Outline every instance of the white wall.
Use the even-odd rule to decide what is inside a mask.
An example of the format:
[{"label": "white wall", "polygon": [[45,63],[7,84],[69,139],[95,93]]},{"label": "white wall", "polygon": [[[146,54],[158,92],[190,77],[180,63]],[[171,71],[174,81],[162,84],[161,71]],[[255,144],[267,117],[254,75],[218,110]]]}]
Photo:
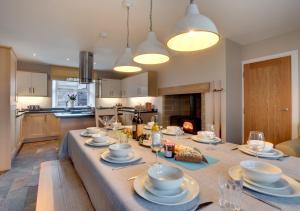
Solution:
[{"label": "white wall", "polygon": [[[292,32],[279,36],[267,39],[247,46],[243,46],[242,51],[242,59],[243,61],[247,60],[254,59],[261,57],[267,57],[271,55],[279,54],[290,51],[298,50],[298,55],[297,57],[298,61],[292,61],[294,66],[299,64],[300,58],[299,49],[300,51],[300,30]],[[293,114],[297,113],[297,117],[293,116],[293,138],[296,138],[298,136],[297,131],[297,125],[299,124],[300,114],[299,110],[300,100],[299,84],[300,78],[300,65],[295,69],[298,69],[298,80],[295,80],[295,78],[292,78],[294,84],[292,90],[293,97],[292,101],[295,101],[296,98],[298,102],[294,102],[293,103],[293,109],[292,107]]]},{"label": "white wall", "polygon": [[51,97],[36,97],[22,96],[18,97],[17,98],[17,109],[27,109],[27,106],[30,105],[40,105],[41,108],[51,108],[52,106],[52,104]]},{"label": "white wall", "polygon": [[227,101],[226,110],[226,133],[227,139],[231,142],[238,143],[242,143],[242,82],[241,59],[241,46],[233,41],[226,40],[226,103]]}]

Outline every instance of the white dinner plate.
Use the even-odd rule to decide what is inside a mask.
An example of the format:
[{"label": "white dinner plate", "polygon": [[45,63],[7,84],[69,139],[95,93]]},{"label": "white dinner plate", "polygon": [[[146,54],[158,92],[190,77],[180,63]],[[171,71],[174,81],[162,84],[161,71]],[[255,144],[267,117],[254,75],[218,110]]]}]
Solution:
[{"label": "white dinner plate", "polygon": [[80,135],[84,137],[90,137],[96,133],[92,134],[87,132],[87,130],[85,130],[81,132]]},{"label": "white dinner plate", "polygon": [[[166,135],[175,136],[176,136],[176,133],[171,133],[166,130],[168,129],[165,129],[161,130],[162,133]],[[178,136],[184,135],[184,134],[183,130],[182,133]]]},{"label": "white dinner plate", "polygon": [[147,147],[151,147],[152,143],[152,141],[150,140],[143,140],[143,141],[138,143],[141,145]]},{"label": "white dinner plate", "polygon": [[191,139],[194,141],[201,143],[209,144],[211,143],[215,144],[216,143],[220,143],[222,140],[220,138],[216,137],[212,139],[205,139],[198,137],[200,136],[194,135],[190,137],[192,138]]},{"label": "white dinner plate", "polygon": [[113,139],[109,138],[108,137],[106,142],[103,142],[99,143],[101,142],[96,142],[92,139],[90,139],[86,140],[85,144],[90,145],[88,146],[101,147],[108,146],[115,143],[116,141]]},{"label": "white dinner plate", "polygon": [[118,160],[111,157],[110,154],[109,150],[106,151],[101,154],[101,159],[102,159],[108,162],[118,164],[123,164],[132,163],[137,161],[141,159],[142,157],[136,153],[134,153],[134,156],[130,159],[124,159],[126,160],[122,159]]},{"label": "white dinner plate", "polygon": [[191,177],[187,175],[184,175],[184,181],[186,184],[187,193],[183,198],[176,200],[172,198],[162,197],[158,197],[154,195],[146,190],[144,184],[146,180],[148,177],[147,172],[144,172],[144,173],[138,176],[134,181],[133,186],[136,193],[146,200],[147,200],[154,203],[162,205],[176,206],[185,204],[190,202],[196,198],[199,194],[199,186],[196,180],[195,180]]},{"label": "white dinner plate", "polygon": [[146,125],[144,125],[144,129],[149,130],[153,129],[152,128],[152,126]]},{"label": "white dinner plate", "polygon": [[[267,158],[272,158],[274,159],[279,158],[285,155],[280,151],[276,149],[272,149],[272,151],[268,152],[259,152],[257,153],[258,157]],[[241,145],[237,148],[239,148],[239,150],[247,154],[254,156],[256,156],[256,152],[249,148],[248,145]]]},{"label": "white dinner plate", "polygon": [[[121,130],[127,127],[122,125],[116,128],[117,130]],[[106,128],[109,130],[113,130],[113,128],[114,127],[110,126]]]},{"label": "white dinner plate", "polygon": [[178,188],[173,190],[161,190],[154,188],[152,184],[151,183],[148,178],[146,178],[144,184],[145,189],[154,195],[160,197],[165,197],[170,198],[175,200],[179,200],[183,198],[187,193],[188,191],[186,186],[186,182],[184,181],[181,186],[181,187]]},{"label": "white dinner plate", "polygon": [[[282,179],[286,180],[289,184],[289,187],[285,189],[279,190],[275,190],[258,187],[249,183],[247,183],[246,180],[243,184],[243,186],[257,192],[268,195],[273,196],[286,198],[299,197],[300,195],[300,183],[291,178],[286,175],[282,175]],[[239,178],[242,173],[242,170],[240,166],[238,164],[237,166],[231,167],[228,171],[229,174],[231,178],[235,180]]]},{"label": "white dinner plate", "polygon": [[262,188],[268,189],[271,190],[281,190],[285,189],[289,187],[289,183],[283,178],[280,178],[280,180],[274,183],[267,183],[269,184],[264,183],[260,183],[253,181],[249,179],[245,176],[243,176],[243,180],[249,184],[252,185]]}]

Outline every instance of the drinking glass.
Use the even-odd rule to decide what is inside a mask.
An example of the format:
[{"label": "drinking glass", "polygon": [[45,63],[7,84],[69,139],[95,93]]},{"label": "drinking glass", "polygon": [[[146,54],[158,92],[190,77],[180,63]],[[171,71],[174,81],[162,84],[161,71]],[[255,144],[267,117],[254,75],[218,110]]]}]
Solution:
[{"label": "drinking glass", "polygon": [[[213,139],[215,136],[215,129],[214,124],[208,124],[207,127],[207,131],[213,132],[214,135],[211,137],[208,138]],[[210,143],[209,141],[209,147],[206,149],[211,150],[215,150],[215,144],[212,140]]]},{"label": "drinking glass", "polygon": [[[258,153],[262,151],[263,151],[265,145],[265,141],[264,134],[263,132],[255,131],[250,131],[249,136],[247,144],[248,142],[248,144],[255,153],[256,157],[258,157]],[[250,141],[252,141],[251,143],[250,145]]]},{"label": "drinking glass", "polygon": [[160,131],[156,133],[154,133],[152,134],[151,141],[152,141],[151,145],[152,151],[154,151],[156,154],[156,164],[159,164],[158,159],[158,154],[163,146],[162,141],[162,135]]},{"label": "drinking glass", "polygon": [[227,210],[232,210],[237,211],[241,210],[241,197],[243,189],[243,181],[242,177],[239,178],[235,180],[225,178],[223,175],[220,175],[218,179],[219,202],[219,206],[224,209]]},{"label": "drinking glass", "polygon": [[177,137],[183,134],[183,128],[181,127],[177,127],[175,132],[176,138],[177,139],[179,138]]}]

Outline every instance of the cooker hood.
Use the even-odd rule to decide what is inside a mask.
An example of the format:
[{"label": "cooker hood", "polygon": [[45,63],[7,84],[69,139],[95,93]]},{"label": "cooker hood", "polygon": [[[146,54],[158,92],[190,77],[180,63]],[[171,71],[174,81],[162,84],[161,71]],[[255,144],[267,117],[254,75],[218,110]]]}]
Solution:
[{"label": "cooker hood", "polygon": [[92,83],[93,77],[92,79],[93,63],[93,53],[91,52],[85,51],[81,51],[79,57],[80,64],[79,65],[79,83],[85,84]]}]

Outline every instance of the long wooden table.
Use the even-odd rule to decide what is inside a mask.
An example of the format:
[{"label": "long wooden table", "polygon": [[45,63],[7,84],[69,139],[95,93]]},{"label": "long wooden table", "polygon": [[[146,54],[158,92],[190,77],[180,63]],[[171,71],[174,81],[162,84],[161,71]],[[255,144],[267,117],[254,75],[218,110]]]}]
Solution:
[{"label": "long wooden table", "polygon": [[[198,198],[186,205],[178,206],[161,206],[147,201],[136,194],[133,188],[133,182],[126,179],[140,174],[148,169],[149,165],[155,161],[155,156],[150,149],[138,145],[137,141],[131,140],[130,143],[136,152],[141,154],[146,164],[134,166],[116,171],[111,170],[117,165],[109,164],[101,160],[100,155],[108,148],[96,148],[90,147],[84,144],[87,139],[79,135],[82,130],[72,131],[65,137],[63,151],[68,154],[73,162],[76,169],[83,182],[92,202],[96,210],[170,210],[174,211],[179,210],[191,210],[194,206],[198,204]],[[228,169],[234,165],[238,165],[241,160],[250,159],[261,159],[244,154],[238,150],[232,151],[233,144],[228,143],[215,146],[215,150],[209,150],[208,145],[197,143],[187,138],[177,138],[168,136],[173,142],[187,145],[199,148],[205,154],[221,160],[217,163],[209,166],[205,168],[193,171],[183,168],[161,158],[159,162],[181,168],[185,173],[196,179],[200,187],[200,202],[213,201],[214,203],[202,210],[221,210],[218,205],[218,177],[221,175],[228,176]],[[292,157],[287,157],[283,161],[275,160],[264,160],[281,168],[285,174],[300,180],[300,167],[299,169],[300,158]],[[300,198],[292,198],[288,199],[268,196],[247,190],[258,197],[269,201],[279,206],[284,210],[300,210]],[[276,210],[270,206],[244,194],[242,196],[242,208],[245,210],[257,210],[255,211]]]}]

